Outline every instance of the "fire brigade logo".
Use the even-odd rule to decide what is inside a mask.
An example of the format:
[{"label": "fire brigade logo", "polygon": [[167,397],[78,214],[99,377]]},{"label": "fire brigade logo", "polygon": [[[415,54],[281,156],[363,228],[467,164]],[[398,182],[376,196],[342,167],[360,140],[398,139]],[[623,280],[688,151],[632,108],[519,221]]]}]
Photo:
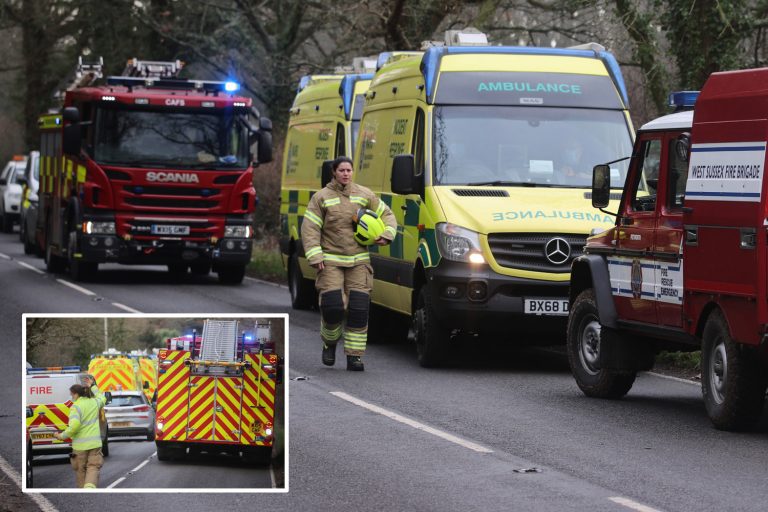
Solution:
[{"label": "fire brigade logo", "polygon": [[642,283],[643,279],[642,272],[642,266],[639,259],[634,259],[632,263],[631,276],[631,287],[633,298],[638,299],[642,296]]}]

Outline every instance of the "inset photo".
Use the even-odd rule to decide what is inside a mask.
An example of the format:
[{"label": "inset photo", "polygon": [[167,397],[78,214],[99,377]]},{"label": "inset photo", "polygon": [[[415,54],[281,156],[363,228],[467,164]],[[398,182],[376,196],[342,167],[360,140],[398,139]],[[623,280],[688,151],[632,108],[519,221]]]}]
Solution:
[{"label": "inset photo", "polygon": [[177,492],[201,490],[208,492],[287,492],[288,431],[286,390],[288,318],[285,314],[255,315],[27,315],[23,315],[25,368],[23,389],[26,472],[22,479],[25,492],[53,491],[62,492]]}]

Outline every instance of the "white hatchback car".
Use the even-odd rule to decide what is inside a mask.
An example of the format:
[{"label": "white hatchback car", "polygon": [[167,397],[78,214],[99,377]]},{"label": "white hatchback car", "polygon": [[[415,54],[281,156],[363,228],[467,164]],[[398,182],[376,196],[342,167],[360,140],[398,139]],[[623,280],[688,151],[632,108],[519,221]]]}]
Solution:
[{"label": "white hatchback car", "polygon": [[111,401],[105,408],[106,415],[110,436],[146,436],[148,441],[153,441],[155,436],[155,413],[142,391],[111,391]]},{"label": "white hatchback car", "polygon": [[19,178],[23,177],[26,165],[26,157],[22,156],[15,156],[12,160],[8,162],[0,175],[0,228],[3,232],[8,233],[12,232],[13,224],[19,221],[20,217],[21,207],[22,186],[18,181]]}]

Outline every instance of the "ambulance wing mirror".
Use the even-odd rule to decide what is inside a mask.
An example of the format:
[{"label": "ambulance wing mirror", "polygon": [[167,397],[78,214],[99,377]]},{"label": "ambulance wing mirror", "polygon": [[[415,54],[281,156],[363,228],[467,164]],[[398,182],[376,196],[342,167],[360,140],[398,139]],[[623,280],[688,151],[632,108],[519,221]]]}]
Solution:
[{"label": "ambulance wing mirror", "polygon": [[592,192],[592,206],[595,208],[604,208],[608,206],[610,199],[610,167],[606,164],[595,165],[593,169]]},{"label": "ambulance wing mirror", "polygon": [[26,418],[30,418],[34,416],[33,411],[31,407],[26,407]]},{"label": "ambulance wing mirror", "polygon": [[324,188],[332,180],[333,174],[333,160],[327,160],[323,162],[321,169],[321,188]]},{"label": "ambulance wing mirror", "polygon": [[110,404],[112,401],[112,393],[109,391],[108,391],[104,393],[106,400],[106,404]]},{"label": "ambulance wing mirror", "polygon": [[393,193],[404,195],[418,193],[418,187],[416,182],[414,156],[410,154],[402,154],[394,157],[392,166],[391,185],[391,189]]}]

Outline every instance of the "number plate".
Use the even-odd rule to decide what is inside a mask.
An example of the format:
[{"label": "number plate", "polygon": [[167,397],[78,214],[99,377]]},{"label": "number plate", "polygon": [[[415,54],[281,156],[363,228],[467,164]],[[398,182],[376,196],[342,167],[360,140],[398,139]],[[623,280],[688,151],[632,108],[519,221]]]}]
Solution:
[{"label": "number plate", "polygon": [[564,316],[568,314],[569,304],[568,299],[538,299],[528,298],[524,300],[524,314],[541,315],[559,315]]},{"label": "number plate", "polygon": [[31,436],[33,440],[40,440],[53,439],[54,434],[52,433],[32,433]]},{"label": "number plate", "polygon": [[152,234],[165,235],[189,235],[190,231],[190,227],[182,225],[152,225],[151,230]]}]

